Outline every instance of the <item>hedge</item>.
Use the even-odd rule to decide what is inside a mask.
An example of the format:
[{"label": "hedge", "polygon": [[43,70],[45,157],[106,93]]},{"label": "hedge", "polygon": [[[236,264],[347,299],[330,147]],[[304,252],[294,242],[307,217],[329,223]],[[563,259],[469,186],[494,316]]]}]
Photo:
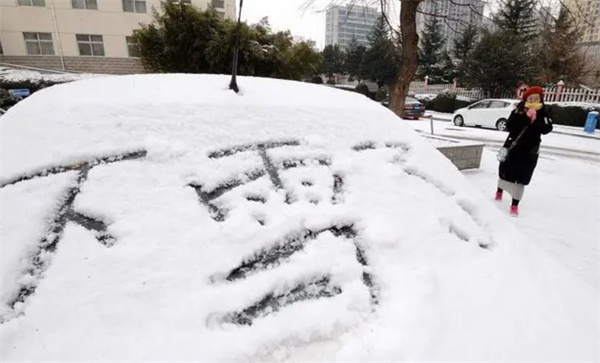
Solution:
[{"label": "hedge", "polygon": [[[587,107],[574,105],[570,106],[566,105],[551,104],[551,115],[552,119],[555,124],[579,127],[583,128],[586,122],[589,112],[594,111],[600,112],[600,105]],[[597,128],[600,129],[600,121],[597,126]]]},{"label": "hedge", "polygon": [[438,112],[448,113],[452,113],[458,109],[466,107],[470,105],[476,101],[467,101],[462,99],[458,99],[455,93],[449,92],[442,92],[436,96],[433,100],[418,100],[425,104],[426,109]]}]

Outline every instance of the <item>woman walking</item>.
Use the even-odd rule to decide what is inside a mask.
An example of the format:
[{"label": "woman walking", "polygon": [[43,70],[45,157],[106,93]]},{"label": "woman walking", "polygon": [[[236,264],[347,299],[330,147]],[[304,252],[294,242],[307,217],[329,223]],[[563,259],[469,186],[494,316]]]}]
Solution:
[{"label": "woman walking", "polygon": [[526,90],[523,95],[523,100],[510,115],[507,124],[509,134],[503,149],[505,155],[499,156],[500,163],[499,168],[499,181],[495,199],[501,202],[504,189],[512,196],[512,202],[510,212],[512,216],[518,216],[519,212],[518,206],[523,196],[525,186],[529,184],[538,161],[539,152],[541,141],[541,136],[550,133],[553,128],[549,113],[549,107],[545,106],[543,99],[544,92],[543,88],[535,86]]}]

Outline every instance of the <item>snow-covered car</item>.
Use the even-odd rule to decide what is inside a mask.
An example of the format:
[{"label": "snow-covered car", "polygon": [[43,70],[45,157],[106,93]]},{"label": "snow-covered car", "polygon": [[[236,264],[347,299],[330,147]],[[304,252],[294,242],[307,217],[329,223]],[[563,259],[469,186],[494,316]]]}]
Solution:
[{"label": "snow-covered car", "polygon": [[598,358],[597,291],[529,242],[486,196],[481,196],[446,158],[389,111],[361,95],[306,83],[240,77],[240,94],[228,90],[229,77],[202,75],[140,75],[90,79],[52,87],[35,93],[3,116],[0,149],[1,244],[0,263],[0,360],[5,361],[479,361],[591,361]]},{"label": "snow-covered car", "polygon": [[506,131],[508,117],[519,101],[507,99],[484,99],[464,108],[455,111],[453,115],[453,121],[456,126],[477,126],[489,128],[494,128],[501,131]]}]

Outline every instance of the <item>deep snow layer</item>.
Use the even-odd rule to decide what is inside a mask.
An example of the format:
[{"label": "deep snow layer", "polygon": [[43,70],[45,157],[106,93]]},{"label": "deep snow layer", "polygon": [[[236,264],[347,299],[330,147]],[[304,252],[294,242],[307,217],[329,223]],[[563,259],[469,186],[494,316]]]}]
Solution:
[{"label": "deep snow layer", "polygon": [[239,360],[420,360],[457,361],[593,360],[598,358],[597,291],[547,256],[516,229],[508,218],[483,196],[442,155],[386,109],[360,95],[320,86],[272,80],[241,78],[242,95],[227,90],[227,76],[151,75],[99,78],[62,85],[41,91],[11,109],[1,122],[1,253],[10,248],[10,256],[2,260],[1,360],[109,361],[120,360],[184,361]]}]

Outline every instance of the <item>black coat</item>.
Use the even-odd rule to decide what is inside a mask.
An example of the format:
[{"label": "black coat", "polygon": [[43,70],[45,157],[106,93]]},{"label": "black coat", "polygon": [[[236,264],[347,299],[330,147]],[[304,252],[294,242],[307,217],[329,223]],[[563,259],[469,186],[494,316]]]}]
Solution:
[{"label": "black coat", "polygon": [[542,135],[550,133],[553,129],[549,107],[545,106],[541,109],[537,111],[537,119],[532,123],[530,118],[526,115],[526,111],[522,102],[510,115],[507,125],[509,134],[507,139],[504,144],[504,147],[509,148],[512,143],[519,135],[524,128],[528,127],[516,145],[510,152],[505,162],[501,162],[499,166],[499,174],[500,178],[506,181],[526,185],[530,183],[534,171],[537,164]]}]

